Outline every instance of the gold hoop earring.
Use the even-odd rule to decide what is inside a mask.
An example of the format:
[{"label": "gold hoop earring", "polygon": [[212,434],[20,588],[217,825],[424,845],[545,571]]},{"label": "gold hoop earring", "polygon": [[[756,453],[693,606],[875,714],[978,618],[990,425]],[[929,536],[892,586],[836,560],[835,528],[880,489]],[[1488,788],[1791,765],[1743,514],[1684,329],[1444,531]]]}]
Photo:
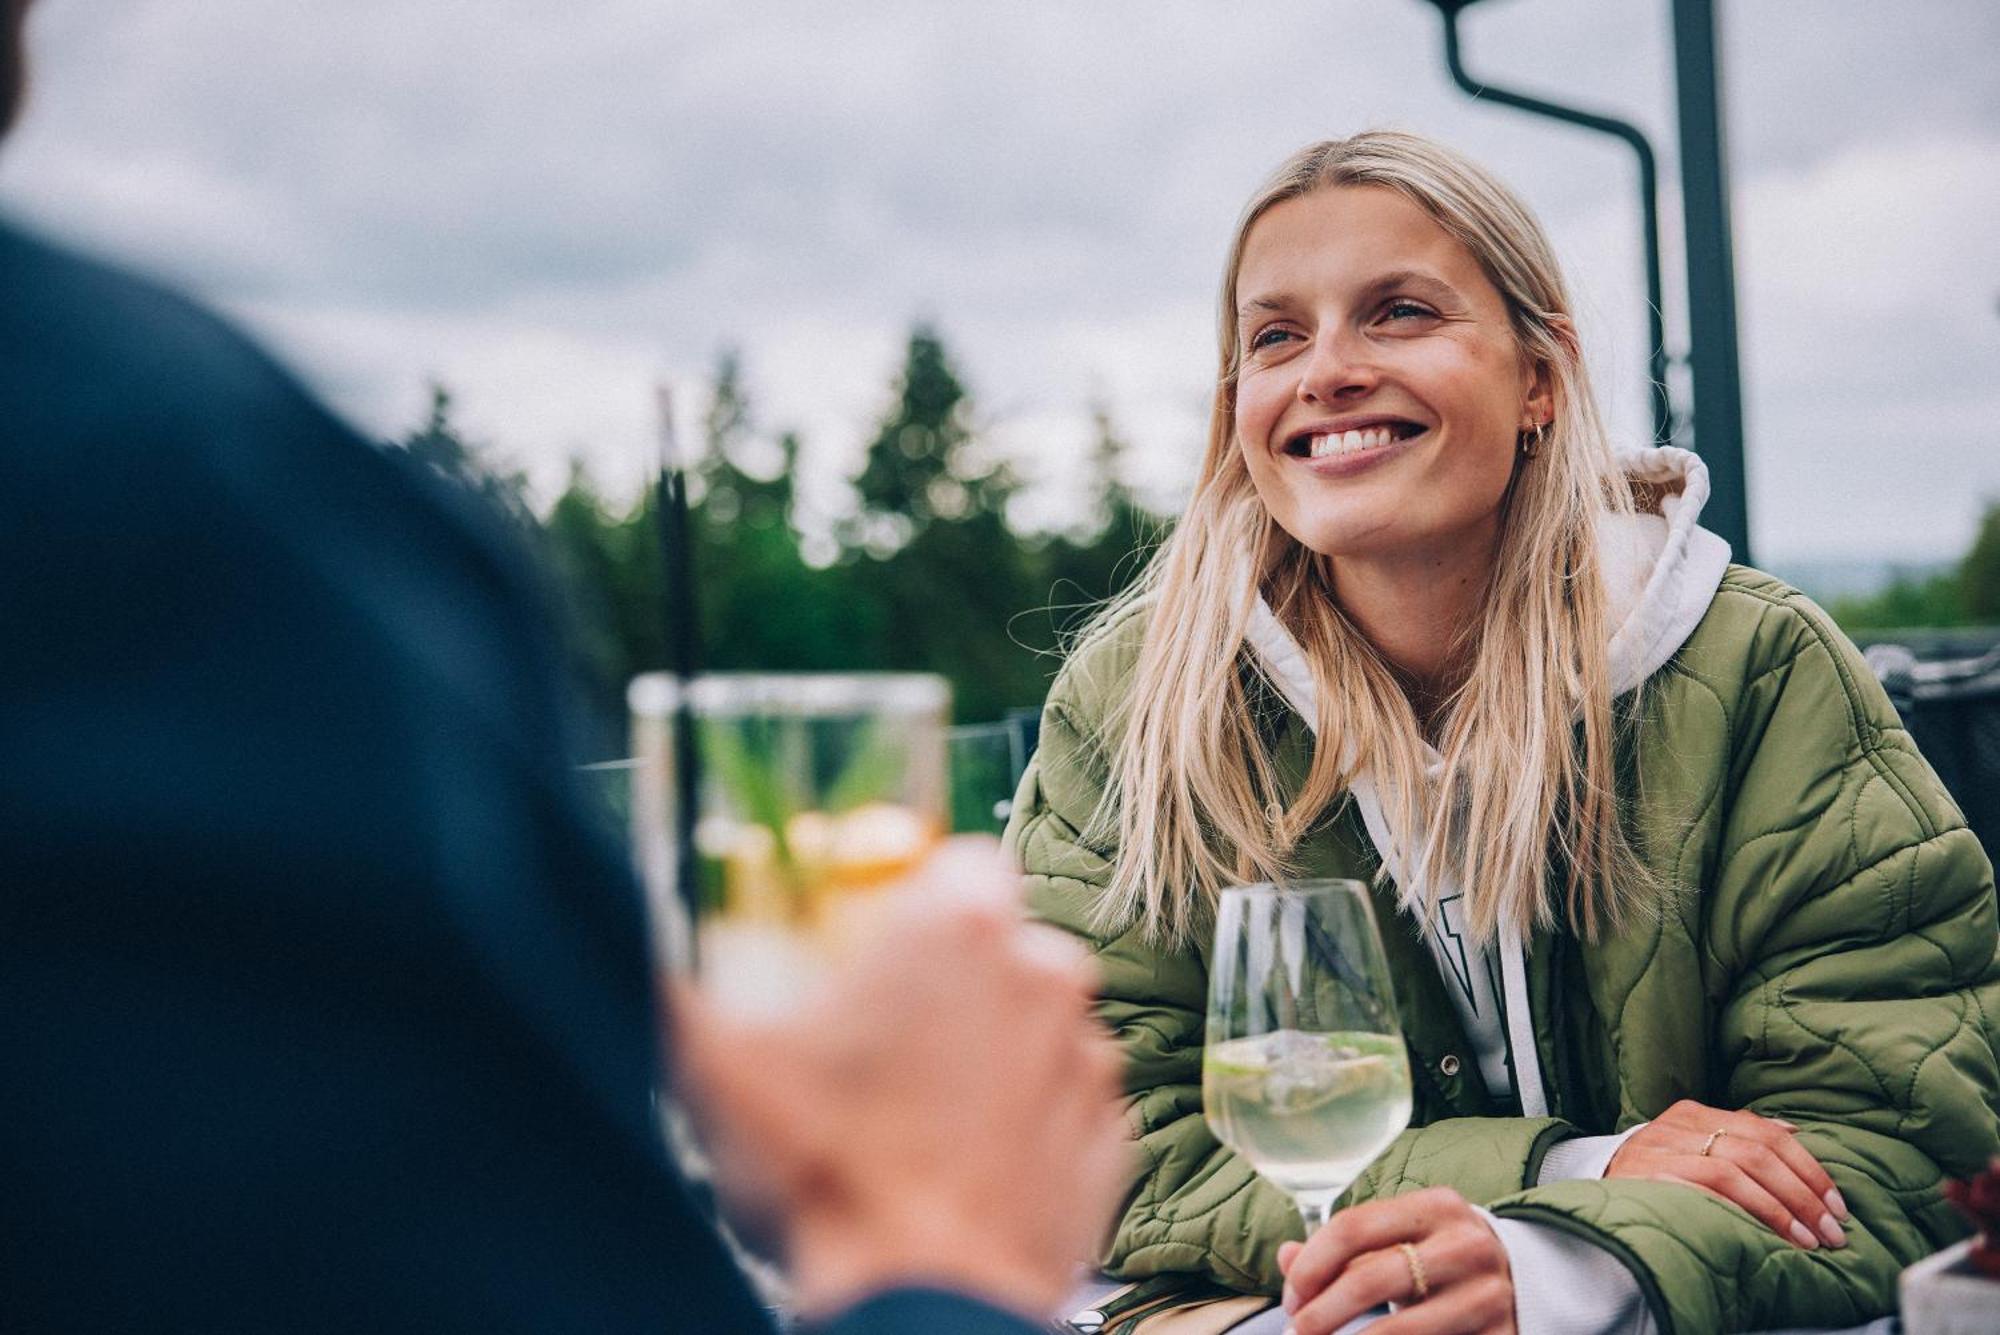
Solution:
[{"label": "gold hoop earring", "polygon": [[1548,423],[1537,423],[1531,433],[1524,433],[1519,443],[1519,451],[1523,458],[1532,459],[1538,457],[1544,443]]}]

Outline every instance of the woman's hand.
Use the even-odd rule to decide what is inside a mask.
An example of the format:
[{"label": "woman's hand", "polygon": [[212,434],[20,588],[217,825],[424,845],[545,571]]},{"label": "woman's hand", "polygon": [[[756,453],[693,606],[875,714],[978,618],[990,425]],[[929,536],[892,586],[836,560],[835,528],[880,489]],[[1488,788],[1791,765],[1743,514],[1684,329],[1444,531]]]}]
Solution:
[{"label": "woman's hand", "polygon": [[1513,1283],[1506,1250],[1485,1219],[1452,1189],[1435,1188],[1363,1204],[1341,1211],[1304,1243],[1285,1243],[1277,1258],[1285,1279],[1283,1304],[1298,1335],[1330,1335],[1354,1318],[1385,1303],[1397,1303],[1401,1310],[1369,1327],[1370,1335],[1511,1335],[1516,1330]]},{"label": "woman's hand", "polygon": [[1824,1168],[1796,1141],[1794,1125],[1746,1111],[1723,1110],[1682,1099],[1628,1139],[1610,1162],[1604,1177],[1663,1180],[1696,1187],[1742,1208],[1781,1236],[1808,1250],[1823,1245],[1840,1248],[1847,1242],[1839,1221],[1849,1218],[1845,1202]]}]

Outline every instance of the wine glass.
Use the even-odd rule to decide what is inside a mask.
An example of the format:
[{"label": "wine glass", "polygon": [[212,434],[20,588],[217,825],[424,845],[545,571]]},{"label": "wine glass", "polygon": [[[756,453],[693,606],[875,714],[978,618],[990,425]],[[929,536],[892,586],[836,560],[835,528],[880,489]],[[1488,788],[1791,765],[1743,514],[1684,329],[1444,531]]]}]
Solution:
[{"label": "wine glass", "polygon": [[1359,880],[1320,880],[1227,887],[1220,896],[1211,966],[1203,1080],[1205,1117],[1218,1139],[1294,1200],[1309,1236],[1327,1221],[1335,1201],[1408,1124],[1412,1105],[1410,1070],[1368,890]]}]

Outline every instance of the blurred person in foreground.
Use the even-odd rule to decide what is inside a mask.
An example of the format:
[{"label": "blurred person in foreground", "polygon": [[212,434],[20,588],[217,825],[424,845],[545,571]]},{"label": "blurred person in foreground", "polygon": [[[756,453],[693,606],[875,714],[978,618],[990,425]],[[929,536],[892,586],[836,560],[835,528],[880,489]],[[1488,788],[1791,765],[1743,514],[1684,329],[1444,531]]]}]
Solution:
[{"label": "blurred person in foreground", "polygon": [[[1613,451],[1596,411],[1561,266],[1534,216],[1503,182],[1457,153],[1416,135],[1375,131],[1302,148],[1249,201],[1226,259],[1209,446],[1188,508],[1129,598],[1107,610],[1057,681],[1011,830],[1032,879],[1031,906],[1093,946],[1105,970],[1103,1012],[1125,1039],[1147,1168],[1105,1259],[1125,1276],[1192,1270],[1234,1287],[1282,1293],[1299,1335],[1324,1335],[1382,1301],[1406,1304],[1386,1331],[1678,1332],[1849,1325],[1893,1308],[1898,1270],[1962,1232],[1939,1182],[1977,1170],[2000,1143],[2000,960],[1992,866],[1855,650],[1803,595],[1746,567],[1696,521],[1709,484],[1700,458],[1676,448]],[[1211,910],[1221,884],[1302,874],[1371,880],[1414,1082],[1411,1123],[1308,1239],[1287,1197],[1211,1134],[1199,1095]]]},{"label": "blurred person in foreground", "polygon": [[[0,1017],[0,1329],[32,1330],[764,1332],[768,1319],[666,1161],[652,1104],[661,1044],[640,901],[618,849],[602,841],[571,788],[551,649],[529,584],[483,523],[403,460],[359,441],[227,327],[168,293],[0,226]],[[828,1332],[1023,1332],[1061,1297],[1123,1171],[1112,1050],[1089,1023],[1086,965],[1025,935],[997,860],[960,853],[934,879],[949,886],[863,955],[789,1028],[728,1024],[692,994],[676,998],[681,1076],[713,1124],[724,1187],[752,1198],[782,1244],[801,1312]],[[0,127],[17,99],[25,0],[0,0]]]}]

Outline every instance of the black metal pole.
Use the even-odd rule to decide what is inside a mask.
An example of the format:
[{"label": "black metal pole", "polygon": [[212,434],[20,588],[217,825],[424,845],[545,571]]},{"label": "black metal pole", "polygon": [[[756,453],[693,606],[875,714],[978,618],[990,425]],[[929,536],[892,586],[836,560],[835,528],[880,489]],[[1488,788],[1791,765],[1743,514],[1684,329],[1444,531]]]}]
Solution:
[{"label": "black metal pole", "polygon": [[1649,356],[1647,362],[1654,443],[1666,443],[1672,436],[1672,411],[1668,393],[1659,235],[1656,158],[1647,137],[1635,126],[1622,120],[1561,105],[1485,83],[1468,74],[1462,62],[1457,14],[1463,5],[1441,4],[1447,68],[1458,87],[1475,97],[1618,137],[1633,149],[1638,162],[1647,291]]},{"label": "black metal pole", "polygon": [[1732,245],[1713,0],[1673,0],[1683,206],[1685,222],[1690,324],[1690,366],[1693,384],[1693,445],[1709,467],[1712,492],[1702,523],[1729,542],[1738,562],[1751,562],[1742,422],[1741,387]]},{"label": "black metal pole", "polygon": [[[657,530],[661,546],[663,615],[667,664],[677,686],[672,728],[676,794],[674,856],[674,884],[693,925],[700,909],[695,834],[699,804],[701,768],[694,731],[690,687],[700,667],[699,620],[695,591],[692,523],[686,466],[678,447],[670,393],[663,385],[658,392],[661,424]],[[694,948],[692,934],[688,944],[691,959]]]}]

